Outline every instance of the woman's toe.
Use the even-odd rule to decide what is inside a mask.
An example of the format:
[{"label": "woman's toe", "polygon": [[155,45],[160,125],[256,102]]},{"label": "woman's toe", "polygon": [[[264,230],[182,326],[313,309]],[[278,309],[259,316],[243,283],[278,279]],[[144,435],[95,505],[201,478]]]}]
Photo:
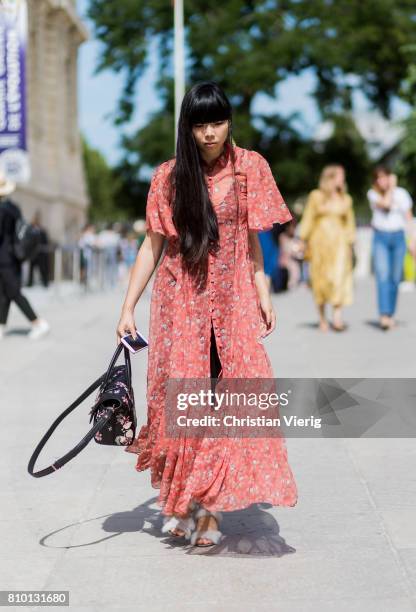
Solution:
[{"label": "woman's toe", "polygon": [[186,533],[184,531],[180,529],[175,528],[171,530],[171,533],[176,536],[182,536]]}]

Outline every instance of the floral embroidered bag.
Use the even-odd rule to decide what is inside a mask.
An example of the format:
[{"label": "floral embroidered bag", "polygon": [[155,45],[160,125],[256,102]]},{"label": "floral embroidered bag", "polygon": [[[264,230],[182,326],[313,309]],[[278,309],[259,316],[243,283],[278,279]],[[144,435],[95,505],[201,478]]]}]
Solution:
[{"label": "floral embroidered bag", "polygon": [[[94,438],[95,442],[106,445],[128,446],[134,441],[137,423],[131,376],[131,366],[129,350],[120,342],[113,356],[107,371],[77,398],[52,424],[35,449],[29,461],[28,472],[35,477],[45,476],[59,469],[77,455]],[[94,405],[89,412],[90,416],[89,422],[95,421],[92,428],[75,447],[49,466],[36,472],[34,470],[35,463],[41,451],[50,437],[61,421],[95,391],[99,386]],[[114,366],[123,348],[125,365]]]}]

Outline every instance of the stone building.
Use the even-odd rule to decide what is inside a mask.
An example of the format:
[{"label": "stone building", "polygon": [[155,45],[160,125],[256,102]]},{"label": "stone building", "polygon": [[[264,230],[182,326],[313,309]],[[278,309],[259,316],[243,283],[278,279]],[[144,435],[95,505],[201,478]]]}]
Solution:
[{"label": "stone building", "polygon": [[86,218],[88,199],[82,161],[82,149],[78,125],[77,90],[77,60],[78,48],[89,36],[77,13],[75,0],[28,0],[28,39],[26,71],[27,95],[27,133],[31,170],[30,182],[19,185],[13,197],[21,207],[26,218],[30,220],[36,210],[40,210],[43,224],[47,229],[52,240],[62,243],[70,243],[75,239]]}]

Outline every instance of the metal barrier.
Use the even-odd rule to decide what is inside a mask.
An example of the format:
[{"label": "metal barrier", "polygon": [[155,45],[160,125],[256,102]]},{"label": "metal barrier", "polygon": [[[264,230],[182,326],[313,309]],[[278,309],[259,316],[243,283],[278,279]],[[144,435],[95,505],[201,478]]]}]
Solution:
[{"label": "metal barrier", "polygon": [[[119,267],[122,263],[119,259],[117,247],[108,248],[86,247],[81,248],[76,245],[49,245],[41,246],[35,265],[38,269],[37,274],[40,278],[41,283],[45,286],[50,284],[56,294],[60,294],[65,286],[67,291],[71,289],[75,292],[81,293],[108,290],[119,286],[120,281],[119,274]],[[36,278],[33,262],[26,261],[23,265],[23,286],[32,286]]]}]

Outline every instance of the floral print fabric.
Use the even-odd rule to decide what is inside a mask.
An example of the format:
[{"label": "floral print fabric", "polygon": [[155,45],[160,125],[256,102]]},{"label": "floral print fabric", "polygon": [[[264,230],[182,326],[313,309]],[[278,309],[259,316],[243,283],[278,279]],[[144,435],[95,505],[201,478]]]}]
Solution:
[{"label": "floral print fabric", "polygon": [[276,184],[267,161],[258,153],[234,146],[235,157],[234,174],[230,147],[226,147],[212,168],[205,166],[205,176],[211,200],[218,219],[220,248],[216,255],[209,254],[205,273],[197,277],[190,275],[183,266],[169,200],[169,174],[176,160],[169,160],[158,167],[153,176],[147,202],[146,227],[164,235],[167,240],[166,250],[156,272],[151,298],[147,382],[148,419],[131,446],[124,450],[137,454],[136,470],[150,469],[152,486],[160,490],[158,501],[165,515],[186,515],[191,501],[196,501],[209,510],[230,511],[246,507],[255,502],[267,502],[273,505],[294,506],[297,501],[297,488],[288,462],[285,438],[164,438],[164,408],[166,396],[166,384],[169,378],[210,378],[210,341],[212,324],[224,378],[274,378],[272,366],[261,340],[264,324],[254,278],[254,266],[249,254],[248,231],[269,229],[276,223],[285,223],[292,218]]}]

